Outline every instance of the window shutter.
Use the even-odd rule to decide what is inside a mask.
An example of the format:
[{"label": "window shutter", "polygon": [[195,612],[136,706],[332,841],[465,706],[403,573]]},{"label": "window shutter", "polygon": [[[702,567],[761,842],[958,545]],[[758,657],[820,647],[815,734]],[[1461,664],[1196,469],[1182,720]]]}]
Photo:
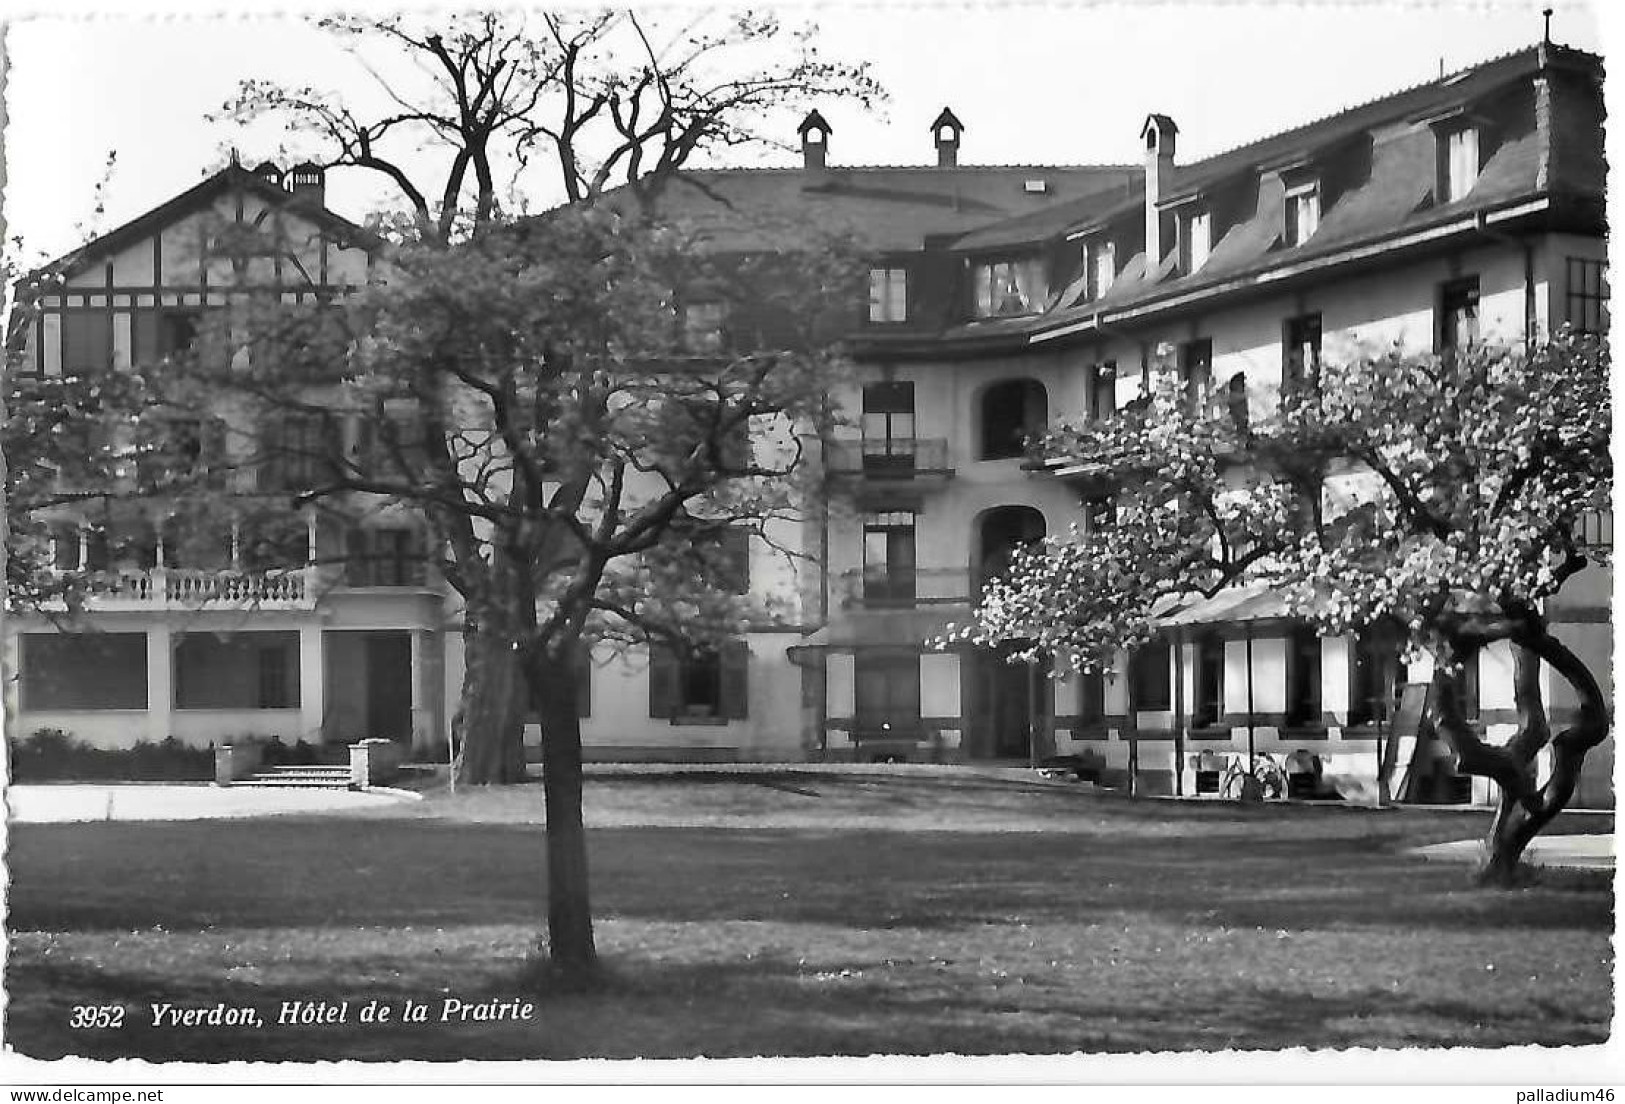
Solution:
[{"label": "window shutter", "polygon": [[721,551],[724,563],[719,574],[723,589],[736,594],[747,594],[750,589],[750,532],[742,528],[729,528],[722,533]]},{"label": "window shutter", "polygon": [[668,647],[660,645],[650,645],[648,674],[649,686],[649,716],[656,718],[671,718],[676,715],[680,693],[679,682],[681,670],[677,655]]},{"label": "window shutter", "polygon": [[724,643],[719,650],[721,665],[721,713],[727,719],[745,719],[748,715],[748,686],[749,652],[747,642],[737,640]]},{"label": "window shutter", "polygon": [[586,643],[579,643],[575,651],[573,667],[576,686],[576,710],[578,718],[584,719],[591,716],[592,676],[591,648]]}]

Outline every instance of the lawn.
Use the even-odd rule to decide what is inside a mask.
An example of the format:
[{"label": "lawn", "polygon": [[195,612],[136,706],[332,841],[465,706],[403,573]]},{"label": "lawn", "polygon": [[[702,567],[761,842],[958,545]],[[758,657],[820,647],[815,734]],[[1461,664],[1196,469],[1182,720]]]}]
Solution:
[{"label": "lawn", "polygon": [[[512,997],[545,909],[540,787],[448,796],[361,815],[189,823],[22,825],[12,827],[7,1042],[25,1055],[140,1056],[155,1060],[636,1057],[1450,1045],[1595,1043],[1606,1038],[1612,1009],[1612,895],[1605,879],[1557,875],[1517,892],[1470,889],[1462,867],[1420,862],[1406,848],[1481,832],[1482,814],[1133,801],[1025,779],[901,771],[874,775],[789,770],[666,774],[600,772],[588,782],[594,902],[608,981],[593,993],[544,992],[524,1022],[361,1025],[355,1016],[369,999],[394,1006]],[[153,1027],[149,1005],[254,1007],[264,1027]],[[281,1001],[350,1001],[345,1024],[276,1026]],[[70,1029],[73,1005],[122,1004],[126,1021],[120,1030]],[[1612,830],[1609,818],[1560,820],[1558,831]]]}]

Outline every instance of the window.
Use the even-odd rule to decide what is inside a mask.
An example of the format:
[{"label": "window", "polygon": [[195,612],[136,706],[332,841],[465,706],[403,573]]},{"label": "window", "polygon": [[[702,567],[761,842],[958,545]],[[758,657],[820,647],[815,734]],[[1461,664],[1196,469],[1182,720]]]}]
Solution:
[{"label": "window", "polygon": [[1212,343],[1210,339],[1200,339],[1180,344],[1178,354],[1178,371],[1183,384],[1188,409],[1195,413],[1201,410],[1212,381]]},{"label": "window", "polygon": [[855,722],[860,730],[873,735],[912,735],[916,733],[921,717],[921,670],[919,654],[902,655],[859,653],[856,668],[854,692]]},{"label": "window", "polygon": [[1138,711],[1163,711],[1171,708],[1171,696],[1170,647],[1166,641],[1158,641],[1134,650],[1130,655],[1129,668],[1129,680],[1134,699],[1134,709]]},{"label": "window", "polygon": [[309,528],[304,518],[292,515],[262,516],[239,522],[237,536],[238,559],[243,569],[256,572],[303,567],[309,558]]},{"label": "window", "polygon": [[297,703],[297,692],[290,692],[293,683],[289,674],[297,668],[291,663],[289,650],[284,647],[262,646],[258,651],[259,671],[258,704],[260,708],[277,709],[294,707]]},{"label": "window", "polygon": [[862,452],[864,469],[869,470],[892,468],[913,468],[915,458],[914,383],[907,381],[891,381],[866,385],[862,390]]},{"label": "window", "polygon": [[180,637],[174,651],[174,697],[176,708],[191,710],[237,710],[297,708],[300,696],[297,631],[233,633],[193,632]]},{"label": "window", "polygon": [[1567,278],[1565,320],[1578,332],[1598,336],[1605,334],[1608,327],[1607,306],[1606,261],[1569,257],[1566,262]]},{"label": "window", "polygon": [[1479,279],[1475,276],[1451,281],[1441,286],[1438,322],[1437,351],[1444,352],[1476,343],[1479,335]]},{"label": "window", "polygon": [[1111,416],[1116,410],[1116,361],[1106,361],[1095,365],[1090,369],[1089,392],[1089,415],[1096,420],[1103,420]]},{"label": "window", "polygon": [[68,374],[90,374],[107,370],[112,362],[112,333],[109,314],[101,310],[70,310],[62,313],[62,366]]},{"label": "window", "polygon": [[1303,387],[1313,391],[1319,387],[1322,335],[1322,319],[1318,312],[1288,319],[1284,326],[1282,379],[1284,389]]},{"label": "window", "polygon": [[745,718],[748,714],[748,648],[744,641],[732,640],[715,645],[690,646],[679,649],[657,646],[650,650],[650,716],[670,718],[674,723],[715,722]]},{"label": "window", "polygon": [[1321,203],[1319,180],[1312,180],[1289,186],[1286,192],[1284,238],[1286,246],[1298,246],[1309,240],[1318,229]]},{"label": "window", "polygon": [[865,517],[863,531],[863,596],[866,604],[912,605],[915,598],[916,531],[914,513],[906,511],[871,513]]},{"label": "window", "polygon": [[164,308],[158,312],[157,342],[159,355],[164,358],[182,356],[191,352],[197,340],[202,320],[202,310],[195,308]]},{"label": "window", "polygon": [[54,632],[23,634],[20,638],[20,708],[25,711],[147,709],[147,640],[146,633]]},{"label": "window", "polygon": [[1611,548],[1613,543],[1612,536],[1612,514],[1610,510],[1589,510],[1580,513],[1575,530],[1576,541],[1584,548]]},{"label": "window", "polygon": [[722,350],[724,343],[725,304],[718,302],[696,302],[684,305],[682,312],[683,334],[683,348],[690,353],[697,354],[715,353]]},{"label": "window", "polygon": [[1403,661],[1401,642],[1395,634],[1378,629],[1368,629],[1355,638],[1350,668],[1349,723],[1350,727],[1369,726],[1388,719],[1398,698],[1400,688],[1406,679],[1406,667]]},{"label": "window", "polygon": [[275,420],[263,428],[260,478],[262,491],[285,492],[306,490],[317,482],[329,449],[338,446],[327,437],[322,417],[315,415],[294,415]]},{"label": "window", "polygon": [[1191,720],[1193,728],[1209,728],[1218,726],[1224,713],[1224,690],[1225,654],[1224,641],[1213,634],[1197,639],[1195,645],[1194,668],[1194,700]]},{"label": "window", "polygon": [[1047,282],[1042,260],[1036,259],[1015,260],[976,265],[973,271],[974,315],[979,318],[1011,316],[1036,312],[1041,309],[1048,297]]},{"label": "window", "polygon": [[1466,197],[1476,182],[1480,170],[1479,151],[1479,132],[1475,126],[1461,126],[1441,132],[1439,140],[1439,192],[1443,203],[1449,203]]},{"label": "window", "polygon": [[1043,433],[1047,425],[1047,393],[1042,384],[1034,380],[1018,379],[993,384],[984,392],[981,403],[982,429],[981,458],[985,460],[1014,458],[1024,455],[1028,438]]},{"label": "window", "polygon": [[873,323],[899,323],[907,320],[907,269],[900,267],[878,267],[870,269],[869,278],[870,297],[869,306],[869,321]]},{"label": "window", "polygon": [[414,529],[402,527],[383,528],[353,528],[346,537],[345,578],[347,585],[377,587],[400,586],[424,586],[426,579],[425,550],[419,533]]},{"label": "window", "polygon": [[1323,722],[1322,707],[1321,648],[1319,636],[1309,626],[1298,626],[1287,636],[1287,700],[1286,725],[1295,728],[1320,728]]},{"label": "window", "polygon": [[1087,246],[1086,251],[1088,290],[1088,299],[1098,299],[1108,294],[1115,282],[1116,261],[1114,243],[1107,241],[1094,241]]},{"label": "window", "polygon": [[1105,676],[1100,672],[1085,672],[1078,675],[1079,695],[1079,707],[1078,720],[1080,725],[1100,725],[1106,720],[1105,703]]},{"label": "window", "polygon": [[1211,214],[1204,210],[1197,210],[1184,214],[1179,220],[1179,271],[1183,274],[1191,274],[1200,270],[1208,260],[1211,249]]},{"label": "window", "polygon": [[52,563],[56,570],[65,572],[78,570],[81,565],[81,528],[77,525],[69,522],[50,525],[50,537],[52,544]]}]

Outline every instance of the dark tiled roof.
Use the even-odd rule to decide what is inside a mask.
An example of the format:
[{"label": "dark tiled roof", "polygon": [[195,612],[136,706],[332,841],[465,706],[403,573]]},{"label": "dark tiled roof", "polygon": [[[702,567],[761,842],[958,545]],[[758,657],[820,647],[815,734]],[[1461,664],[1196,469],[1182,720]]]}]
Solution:
[{"label": "dark tiled roof", "polygon": [[[1509,84],[1533,75],[1540,64],[1540,50],[1528,47],[1425,84],[1416,86],[1183,166],[1175,166],[1161,199],[1172,200],[1218,186],[1238,176],[1336,148],[1386,123],[1425,118],[1480,99]],[[1129,196],[1100,194],[972,231],[955,241],[954,248],[974,252],[1037,243],[1067,232],[1137,214],[1143,201],[1143,176],[1138,175]],[[1588,124],[1579,109],[1560,114],[1561,127],[1553,141],[1577,152],[1569,169],[1600,195],[1604,176],[1597,130],[1601,117]],[[1584,67],[1601,64],[1596,56],[1559,46],[1549,50],[1553,62]]]},{"label": "dark tiled roof", "polygon": [[[955,234],[1083,195],[1118,191],[1139,174],[1134,166],[916,166],[832,167],[815,173],[800,169],[686,170],[666,187],[658,202],[662,215],[701,229],[717,249],[749,248],[767,242],[785,244],[823,234],[850,234],[877,251],[917,251],[931,235]],[[1043,180],[1045,192],[1027,192],[1028,181]]]},{"label": "dark tiled roof", "polygon": [[[1580,79],[1557,74],[1552,81],[1551,148],[1543,149],[1535,119],[1532,90],[1516,94],[1486,133],[1482,170],[1469,194],[1446,205],[1435,196],[1437,144],[1431,129],[1417,124],[1465,104],[1496,99],[1504,89],[1526,89],[1539,64],[1537,50],[1520,51],[1467,71],[1176,170],[1169,198],[1207,190],[1215,202],[1215,236],[1209,259],[1197,273],[1182,276],[1170,271],[1173,258],[1164,259],[1153,279],[1147,279],[1144,252],[1119,258],[1120,270],[1108,295],[1085,302],[1082,280],[1072,280],[1043,314],[998,327],[999,332],[1052,330],[1106,312],[1148,304],[1300,262],[1329,258],[1358,245],[1432,227],[1548,193],[1601,198],[1606,174],[1602,158],[1600,97],[1585,91],[1585,81],[1600,73],[1600,58],[1554,47],[1553,64],[1583,73]],[[966,234],[952,244],[954,250],[977,254],[1105,225],[1138,226],[1143,216],[1143,183],[1128,197],[1091,196]],[[1279,176],[1265,170],[1329,152],[1344,160],[1340,169],[1322,180],[1331,186],[1317,231],[1301,245],[1284,244],[1285,188]],[[987,323],[971,322],[954,327],[941,336],[973,339],[994,335]]]}]

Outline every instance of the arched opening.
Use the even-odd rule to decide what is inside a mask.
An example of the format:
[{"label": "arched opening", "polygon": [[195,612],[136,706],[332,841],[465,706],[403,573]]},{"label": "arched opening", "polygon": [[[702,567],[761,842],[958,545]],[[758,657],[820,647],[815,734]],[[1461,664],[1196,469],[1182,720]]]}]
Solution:
[{"label": "arched opening", "polygon": [[980,404],[981,458],[985,460],[1012,458],[1023,455],[1027,439],[1043,432],[1048,422],[1047,393],[1042,383],[1031,379],[1014,379],[993,384],[983,393]]},{"label": "arched opening", "polygon": [[1018,546],[1042,540],[1048,529],[1043,514],[1030,506],[1013,505],[992,508],[979,515],[976,522],[975,564],[978,587],[1008,567],[1012,551]]},{"label": "arched opening", "polygon": [[[1053,752],[1053,687],[1048,677],[1049,664],[1009,663],[1010,647],[978,650],[967,655],[964,689],[967,724],[967,756],[977,759],[1035,760]],[[974,529],[973,568],[978,593],[988,580],[1002,573],[1009,565],[1012,551],[1019,545],[1042,540],[1048,531],[1043,514],[1032,507],[1012,505],[993,508],[977,516]]]}]

